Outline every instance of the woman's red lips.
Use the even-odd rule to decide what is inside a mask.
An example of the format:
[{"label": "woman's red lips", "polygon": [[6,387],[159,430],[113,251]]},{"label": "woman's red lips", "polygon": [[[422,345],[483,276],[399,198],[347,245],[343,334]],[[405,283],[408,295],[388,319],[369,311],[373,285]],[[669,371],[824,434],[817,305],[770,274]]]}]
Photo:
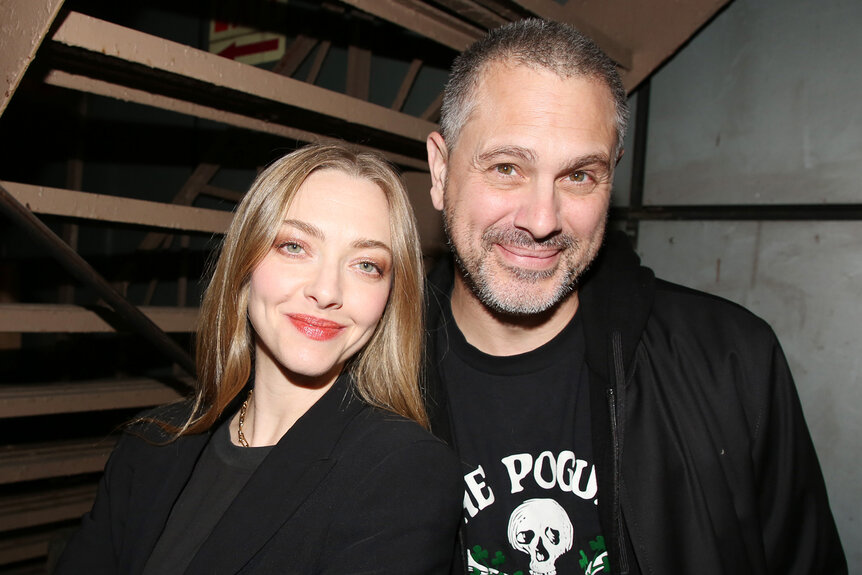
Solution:
[{"label": "woman's red lips", "polygon": [[344,326],[338,323],[309,315],[299,314],[289,314],[288,317],[297,330],[307,337],[314,340],[323,341],[333,338],[338,335]]}]

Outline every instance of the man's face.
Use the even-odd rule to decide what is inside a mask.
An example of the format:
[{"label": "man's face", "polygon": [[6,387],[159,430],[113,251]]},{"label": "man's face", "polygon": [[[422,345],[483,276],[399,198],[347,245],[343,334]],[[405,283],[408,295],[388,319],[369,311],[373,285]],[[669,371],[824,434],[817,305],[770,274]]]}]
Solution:
[{"label": "man's face", "polygon": [[598,81],[579,77],[563,79],[550,72],[501,62],[489,66],[474,95],[476,105],[450,154],[439,133],[432,134],[428,139],[429,158],[432,174],[432,199],[436,208],[442,210],[448,237],[459,267],[459,277],[486,307],[503,314],[525,315],[543,312],[567,297],[601,245],[609,203],[616,139],[613,100],[609,89]]}]

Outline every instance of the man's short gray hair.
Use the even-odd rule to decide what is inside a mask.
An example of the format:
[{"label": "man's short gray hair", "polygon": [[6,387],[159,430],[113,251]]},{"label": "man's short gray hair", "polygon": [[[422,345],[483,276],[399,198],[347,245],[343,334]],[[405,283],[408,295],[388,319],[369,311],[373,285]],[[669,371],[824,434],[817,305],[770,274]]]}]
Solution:
[{"label": "man's short gray hair", "polygon": [[510,62],[536,69],[544,69],[552,72],[561,78],[584,77],[600,81],[608,87],[614,99],[617,142],[616,155],[621,150],[629,116],[626,93],[615,64],[593,41],[568,24],[538,19],[529,19],[511,23],[490,31],[486,36],[473,44],[455,59],[448,82],[445,88],[441,113],[440,129],[449,150],[453,149],[465,124],[477,105],[474,92],[487,68],[495,62]]}]

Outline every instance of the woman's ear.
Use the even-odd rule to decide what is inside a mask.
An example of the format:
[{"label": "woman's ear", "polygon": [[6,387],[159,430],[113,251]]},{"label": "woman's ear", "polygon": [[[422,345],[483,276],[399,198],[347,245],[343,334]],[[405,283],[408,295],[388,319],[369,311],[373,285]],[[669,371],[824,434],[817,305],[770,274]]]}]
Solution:
[{"label": "woman's ear", "polygon": [[441,212],[444,208],[444,197],[448,158],[448,150],[442,135],[435,131],[429,135],[426,142],[429,168],[430,169],[432,185],[430,191],[432,202],[435,208]]}]

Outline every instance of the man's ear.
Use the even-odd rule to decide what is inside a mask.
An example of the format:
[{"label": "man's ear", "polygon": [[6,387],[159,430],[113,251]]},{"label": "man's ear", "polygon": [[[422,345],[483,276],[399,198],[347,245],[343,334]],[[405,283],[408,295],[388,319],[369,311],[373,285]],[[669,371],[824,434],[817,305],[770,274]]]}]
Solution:
[{"label": "man's ear", "polygon": [[432,183],[430,192],[433,205],[437,210],[442,211],[444,208],[444,192],[448,161],[448,150],[445,142],[441,134],[435,131],[429,135],[426,142],[428,159]]}]

